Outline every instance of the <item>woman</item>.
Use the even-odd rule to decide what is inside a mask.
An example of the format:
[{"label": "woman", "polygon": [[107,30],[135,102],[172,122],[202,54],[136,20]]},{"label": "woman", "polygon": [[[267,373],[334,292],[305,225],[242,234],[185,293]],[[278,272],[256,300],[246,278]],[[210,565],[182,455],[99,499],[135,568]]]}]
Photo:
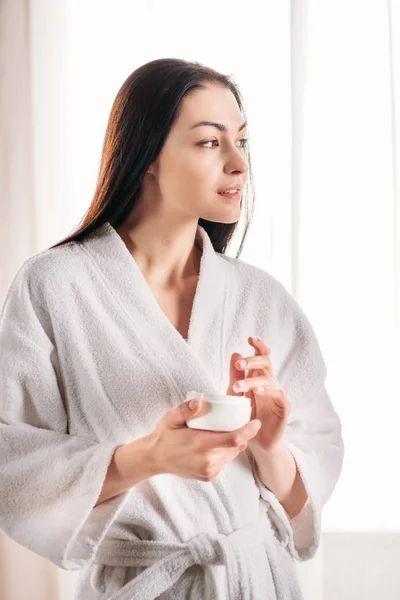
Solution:
[{"label": "woman", "polygon": [[[96,193],[82,224],[73,235],[25,261],[12,282],[4,303],[1,320],[0,461],[0,527],[16,541],[65,569],[81,569],[77,599],[224,599],[235,600],[275,598],[302,599],[294,562],[313,558],[320,543],[321,510],[333,491],[341,470],[343,455],[341,424],[325,389],[326,366],[309,320],[287,290],[266,271],[225,254],[243,209],[250,170],[243,103],[232,79],[199,64],[176,59],[163,59],[144,64],[130,75],[117,94],[108,123]],[[185,395],[191,391],[249,396],[252,404],[251,422],[231,433],[189,429],[185,420],[201,411],[201,402],[191,411]],[[226,188],[239,190],[230,196]]]}]

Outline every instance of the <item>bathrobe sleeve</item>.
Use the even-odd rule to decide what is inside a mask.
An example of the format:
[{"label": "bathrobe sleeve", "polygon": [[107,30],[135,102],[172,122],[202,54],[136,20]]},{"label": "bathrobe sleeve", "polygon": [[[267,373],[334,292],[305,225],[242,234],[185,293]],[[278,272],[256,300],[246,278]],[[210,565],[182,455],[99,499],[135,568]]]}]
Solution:
[{"label": "bathrobe sleeve", "polygon": [[101,540],[126,501],[130,490],[94,507],[100,494],[107,470],[118,444],[107,442],[103,443],[68,433],[67,413],[59,387],[56,366],[58,362],[57,351],[50,338],[50,319],[46,320],[42,306],[35,297],[35,287],[26,275],[28,260],[15,276],[6,295],[0,319],[0,529],[13,540],[64,569],[73,570],[82,568],[93,556]]},{"label": "bathrobe sleeve", "polygon": [[[332,494],[340,475],[344,454],[341,423],[325,387],[326,367],[318,342],[310,322],[297,302],[281,284],[277,283],[277,295],[274,305],[280,307],[276,314],[276,326],[283,343],[281,348],[277,348],[275,353],[279,358],[280,367],[277,376],[291,403],[291,411],[283,438],[284,443],[293,456],[308,495],[308,500],[299,514],[291,519],[272,491],[267,488],[259,478],[254,465],[254,457],[251,455],[254,476],[262,497],[266,501],[269,513],[282,543],[287,546],[293,558],[299,561],[305,561],[314,557],[320,545],[322,509]],[[274,366],[274,347],[271,346],[271,359]],[[263,338],[267,345],[267,338]]]}]

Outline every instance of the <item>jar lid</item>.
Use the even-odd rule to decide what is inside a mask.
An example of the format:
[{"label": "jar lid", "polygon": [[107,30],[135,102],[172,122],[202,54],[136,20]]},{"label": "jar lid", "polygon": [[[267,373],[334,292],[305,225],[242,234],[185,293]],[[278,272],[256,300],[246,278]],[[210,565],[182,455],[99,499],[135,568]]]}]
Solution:
[{"label": "jar lid", "polygon": [[243,396],[224,395],[207,393],[201,392],[191,391],[186,394],[186,401],[187,401],[193,398],[196,398],[207,401],[222,404],[233,404],[239,402],[243,403],[247,406],[251,406],[251,401],[249,397]]}]

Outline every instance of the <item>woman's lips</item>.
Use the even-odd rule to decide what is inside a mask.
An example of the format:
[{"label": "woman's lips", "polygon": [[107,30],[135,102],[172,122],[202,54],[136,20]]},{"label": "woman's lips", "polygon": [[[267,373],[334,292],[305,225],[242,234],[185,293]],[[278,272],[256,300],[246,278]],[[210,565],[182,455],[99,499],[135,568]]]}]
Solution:
[{"label": "woman's lips", "polygon": [[238,199],[240,199],[241,195],[240,192],[237,192],[233,194],[232,193],[228,193],[216,192],[220,195],[227,198]]}]

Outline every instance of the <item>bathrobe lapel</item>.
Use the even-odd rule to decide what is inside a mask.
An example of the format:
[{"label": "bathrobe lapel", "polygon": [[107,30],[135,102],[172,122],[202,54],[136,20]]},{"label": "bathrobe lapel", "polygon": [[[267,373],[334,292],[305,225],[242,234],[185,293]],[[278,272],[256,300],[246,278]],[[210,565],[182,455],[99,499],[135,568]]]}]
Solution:
[{"label": "bathrobe lapel", "polygon": [[201,226],[197,226],[197,235],[202,244],[202,252],[199,277],[191,314],[187,342],[172,324],[162,310],[138,265],[120,236],[110,223],[107,222],[83,241],[85,247],[107,281],[110,291],[117,297],[122,308],[128,313],[134,330],[139,331],[147,347],[157,358],[158,364],[180,397],[178,403],[184,400],[186,392],[190,390],[203,391],[207,393],[226,393],[221,388],[221,374],[228,365],[222,365],[223,327],[224,306],[227,294],[227,272],[229,265],[219,253],[215,252],[208,234]]}]

